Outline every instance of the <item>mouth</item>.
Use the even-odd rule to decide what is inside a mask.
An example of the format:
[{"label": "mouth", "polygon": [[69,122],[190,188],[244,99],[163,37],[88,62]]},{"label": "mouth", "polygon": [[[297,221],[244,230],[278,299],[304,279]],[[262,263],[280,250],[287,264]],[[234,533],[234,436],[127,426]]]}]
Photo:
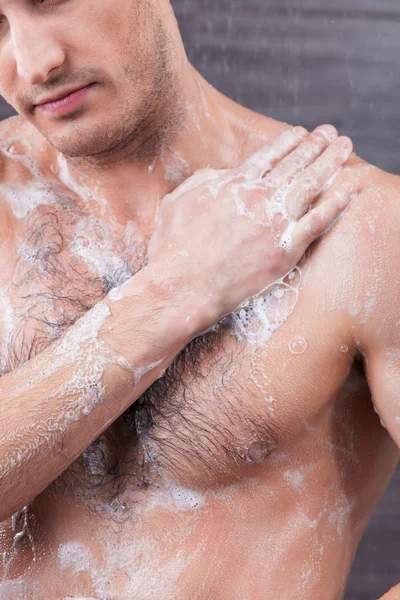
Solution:
[{"label": "mouth", "polygon": [[34,106],[35,110],[51,113],[55,115],[64,115],[77,109],[80,108],[95,85],[97,84],[94,83],[89,84],[89,85],[63,92],[48,98],[35,105]]}]

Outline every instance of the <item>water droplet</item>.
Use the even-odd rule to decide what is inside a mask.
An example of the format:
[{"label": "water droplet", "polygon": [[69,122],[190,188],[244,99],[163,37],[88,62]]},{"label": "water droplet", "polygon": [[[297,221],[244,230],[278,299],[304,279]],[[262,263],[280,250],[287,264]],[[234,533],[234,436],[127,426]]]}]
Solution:
[{"label": "water droplet", "polygon": [[400,322],[399,320],[396,324],[396,327],[400,327]]},{"label": "water droplet", "polygon": [[289,349],[292,354],[294,354],[298,355],[302,354],[306,351],[307,347],[307,343],[305,339],[301,337],[297,337],[293,339],[292,339],[290,343],[289,344]]},{"label": "water droplet", "polygon": [[281,298],[283,297],[285,293],[283,289],[276,289],[273,294],[276,298]]},{"label": "water droplet", "polygon": [[291,272],[288,277],[290,279],[288,280],[293,280],[295,278],[296,274],[295,272]]},{"label": "water droplet", "polygon": [[348,353],[349,351],[349,346],[345,344],[343,345],[342,345],[340,349],[342,353]]},{"label": "water droplet", "polygon": [[90,200],[91,198],[92,200],[93,196],[92,192],[88,191],[86,194],[86,199]]}]

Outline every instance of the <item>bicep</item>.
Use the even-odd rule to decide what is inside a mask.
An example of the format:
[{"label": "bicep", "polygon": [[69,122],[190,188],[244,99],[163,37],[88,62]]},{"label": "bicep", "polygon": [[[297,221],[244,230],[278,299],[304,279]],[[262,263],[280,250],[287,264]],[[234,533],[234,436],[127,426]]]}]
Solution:
[{"label": "bicep", "polygon": [[394,186],[392,177],[383,173],[383,180],[379,185],[371,187],[362,200],[361,207],[363,214],[359,214],[359,225],[354,228],[359,232],[356,236],[357,264],[353,287],[348,301],[354,314],[352,318],[352,335],[358,349],[362,351],[365,357],[366,372],[373,401],[380,417],[396,444],[400,447],[400,328],[399,324],[400,286],[397,275],[400,252],[400,180],[396,180]]},{"label": "bicep", "polygon": [[382,421],[393,439],[400,449],[400,343],[398,347],[386,348],[382,348],[367,357],[367,377],[375,407]]}]

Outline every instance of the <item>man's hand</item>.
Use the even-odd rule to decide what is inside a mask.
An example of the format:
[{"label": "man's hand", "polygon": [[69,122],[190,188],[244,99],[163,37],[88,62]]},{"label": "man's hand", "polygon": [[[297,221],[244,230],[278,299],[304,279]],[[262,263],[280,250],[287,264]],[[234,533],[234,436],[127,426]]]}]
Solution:
[{"label": "man's hand", "polygon": [[[350,181],[329,188],[328,182],[347,161],[352,151],[352,143],[347,137],[337,138],[337,132],[332,126],[327,125],[319,128],[310,135],[302,128],[296,128],[285,132],[270,144],[255,154],[241,167],[228,171],[202,170],[189,179],[173,193],[163,199],[160,207],[157,226],[149,246],[149,263],[165,263],[166,270],[182,273],[182,287],[204,308],[199,330],[206,328],[285,275],[295,266],[309,245],[328,229],[357,193],[357,183]],[[318,197],[318,207],[312,206]]]}]

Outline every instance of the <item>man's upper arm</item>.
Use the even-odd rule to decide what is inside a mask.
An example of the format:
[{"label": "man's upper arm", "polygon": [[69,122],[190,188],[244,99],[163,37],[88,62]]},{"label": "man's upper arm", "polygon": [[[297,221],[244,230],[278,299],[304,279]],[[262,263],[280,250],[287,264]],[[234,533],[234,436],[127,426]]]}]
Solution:
[{"label": "man's upper arm", "polygon": [[364,214],[365,228],[359,255],[359,275],[354,293],[358,298],[359,310],[354,319],[354,340],[364,355],[367,376],[374,404],[382,420],[396,444],[400,447],[400,180],[384,173],[383,179],[379,186],[369,188],[365,201]]},{"label": "man's upper arm", "polygon": [[372,354],[368,359],[367,374],[369,384],[373,400],[380,417],[396,444],[400,447],[400,343],[395,347],[391,349],[384,348]]}]

